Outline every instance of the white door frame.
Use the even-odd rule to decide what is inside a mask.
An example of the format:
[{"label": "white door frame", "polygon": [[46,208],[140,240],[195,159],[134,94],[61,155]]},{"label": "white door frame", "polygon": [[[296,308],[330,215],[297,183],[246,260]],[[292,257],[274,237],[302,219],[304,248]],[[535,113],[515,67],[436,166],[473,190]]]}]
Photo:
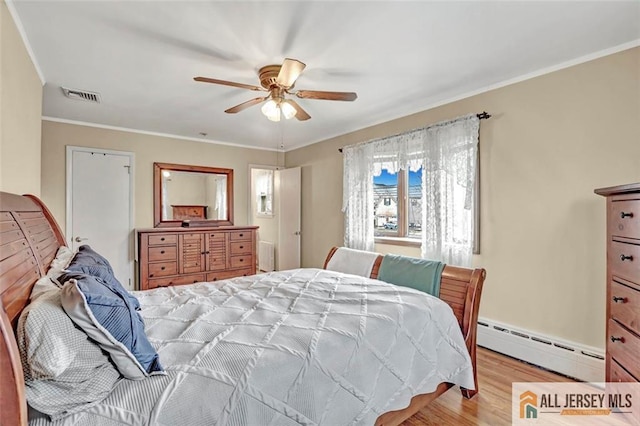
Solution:
[{"label": "white door frame", "polygon": [[95,148],[66,145],[66,227],[65,232],[68,246],[72,248],[72,237],[71,232],[73,220],[72,203],[72,192],[73,172],[72,161],[74,152],[91,152],[103,154],[117,155],[129,157],[130,161],[129,174],[129,227],[130,231],[129,236],[129,259],[131,278],[131,287],[135,288],[136,279],[135,275],[134,260],[135,256],[133,240],[134,220],[134,207],[135,157],[135,153],[131,152],[101,149]]}]

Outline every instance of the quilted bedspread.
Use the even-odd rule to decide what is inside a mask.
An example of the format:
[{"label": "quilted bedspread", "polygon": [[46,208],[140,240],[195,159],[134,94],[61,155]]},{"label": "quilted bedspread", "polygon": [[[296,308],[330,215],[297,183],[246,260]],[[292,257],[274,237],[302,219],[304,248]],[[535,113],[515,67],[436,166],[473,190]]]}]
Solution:
[{"label": "quilted bedspread", "polygon": [[[121,380],[106,399],[87,411],[69,416],[56,424],[99,425],[345,425],[372,425],[381,413],[406,407],[412,396],[433,391],[440,382],[450,382],[470,389],[474,388],[472,368],[459,326],[449,306],[440,300],[415,290],[361,277],[318,269],[297,269],[217,282],[162,288],[134,294],[139,298],[148,336],[168,374],[139,381]],[[44,418],[32,418],[31,424],[45,424]]]}]

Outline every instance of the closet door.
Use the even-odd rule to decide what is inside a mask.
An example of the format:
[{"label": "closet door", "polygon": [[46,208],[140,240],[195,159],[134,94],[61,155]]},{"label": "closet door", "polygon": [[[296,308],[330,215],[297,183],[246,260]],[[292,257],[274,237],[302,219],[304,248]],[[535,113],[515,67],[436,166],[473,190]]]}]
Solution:
[{"label": "closet door", "polygon": [[87,244],[109,260],[117,278],[128,290],[133,290],[133,242],[132,238],[133,220],[133,153],[80,147],[67,146],[66,236],[69,247],[76,250],[80,245]]},{"label": "closet door", "polygon": [[228,232],[215,231],[206,233],[207,244],[205,252],[206,256],[206,271],[214,271],[223,270],[228,268],[227,262]]},{"label": "closet door", "polygon": [[179,235],[179,248],[178,250],[180,254],[180,273],[182,274],[195,273],[204,271],[206,250],[204,233],[188,233]]}]

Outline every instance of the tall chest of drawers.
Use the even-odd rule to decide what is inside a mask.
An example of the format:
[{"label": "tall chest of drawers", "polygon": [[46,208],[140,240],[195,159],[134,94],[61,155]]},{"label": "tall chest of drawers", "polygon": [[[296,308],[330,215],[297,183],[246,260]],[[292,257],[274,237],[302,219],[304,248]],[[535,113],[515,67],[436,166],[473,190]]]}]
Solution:
[{"label": "tall chest of drawers", "polygon": [[252,275],[256,273],[256,226],[243,227],[167,228],[141,229],[137,231],[139,274],[139,289],[144,290],[166,286],[189,284],[204,281],[213,281],[240,276]]},{"label": "tall chest of drawers", "polygon": [[611,382],[640,382],[640,183],[597,189],[596,193],[606,197],[607,211],[607,328],[606,357],[606,381]]}]

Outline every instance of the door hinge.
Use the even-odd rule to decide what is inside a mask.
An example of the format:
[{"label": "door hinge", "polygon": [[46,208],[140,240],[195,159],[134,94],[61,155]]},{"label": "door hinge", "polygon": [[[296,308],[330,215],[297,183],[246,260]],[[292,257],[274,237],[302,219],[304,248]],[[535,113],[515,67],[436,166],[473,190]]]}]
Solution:
[{"label": "door hinge", "polygon": [[130,174],[130,167],[132,166],[128,165],[124,165],[126,166],[122,166],[125,167],[127,169],[127,173]]}]

